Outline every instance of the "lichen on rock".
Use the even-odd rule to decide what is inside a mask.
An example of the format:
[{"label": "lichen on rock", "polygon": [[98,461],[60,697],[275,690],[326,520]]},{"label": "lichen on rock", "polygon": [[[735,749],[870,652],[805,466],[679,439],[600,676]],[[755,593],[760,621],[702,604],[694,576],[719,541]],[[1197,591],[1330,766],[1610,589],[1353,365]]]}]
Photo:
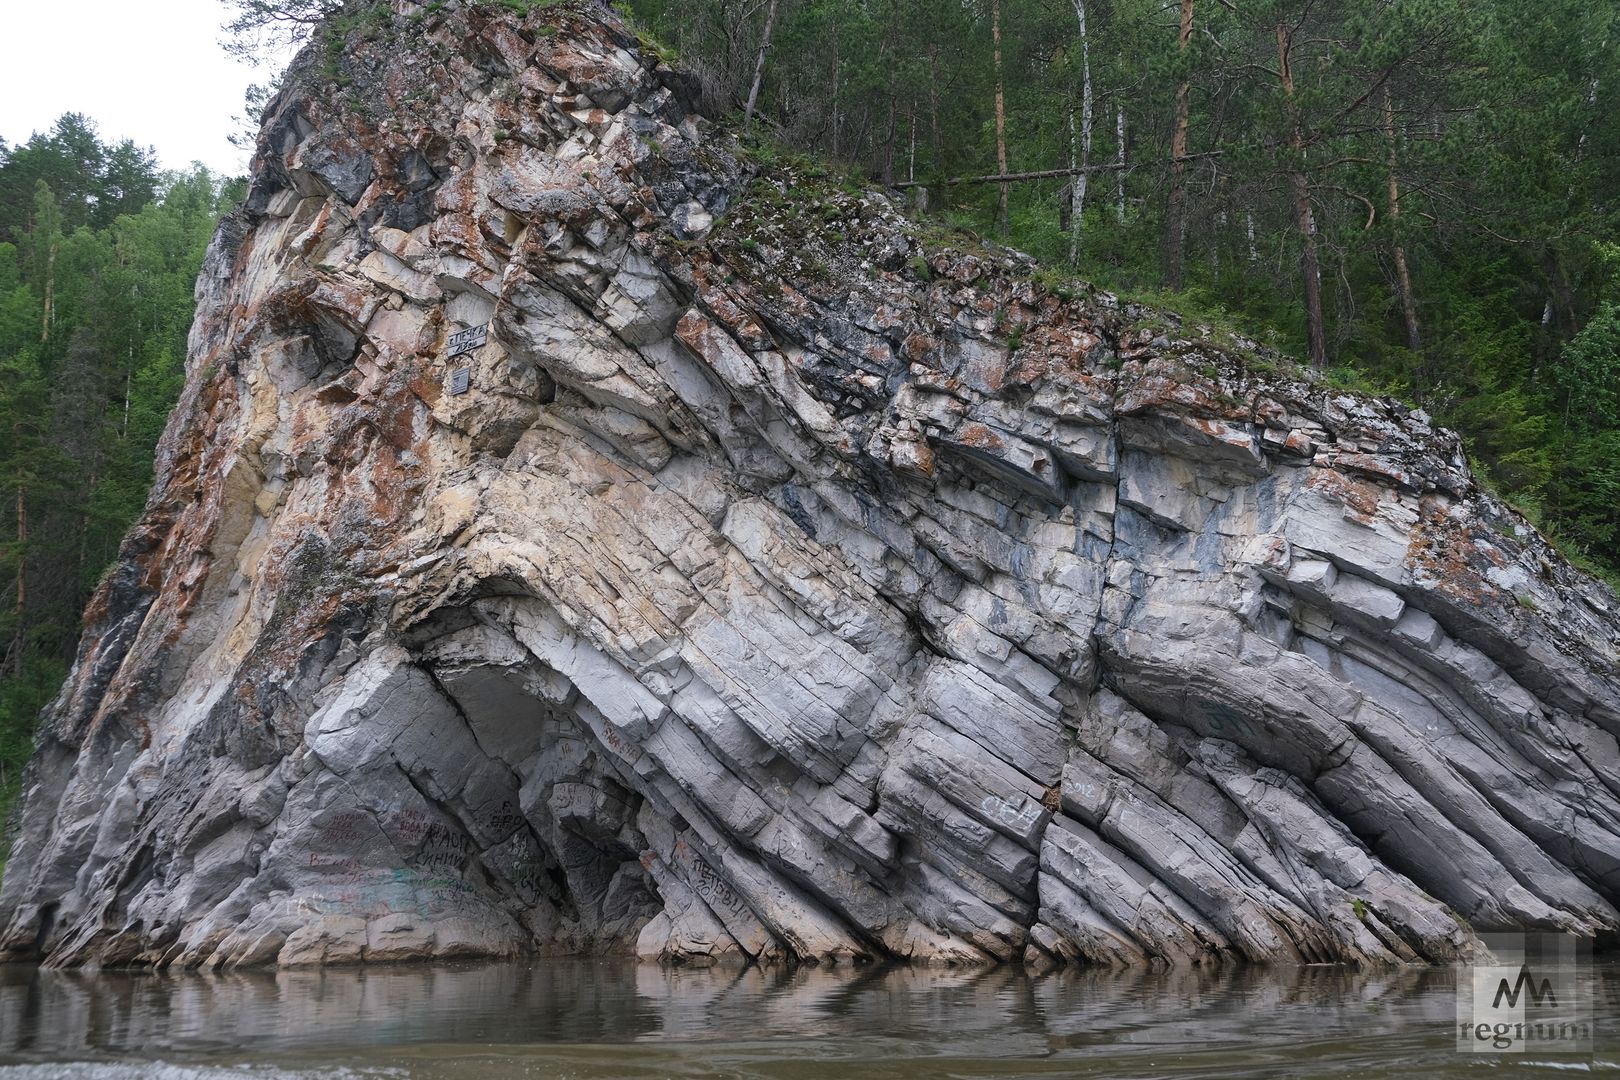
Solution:
[{"label": "lichen on rock", "polygon": [[[463,1],[432,10],[397,0],[391,17],[350,42],[336,83],[312,51],[267,113],[247,203],[222,225],[201,275],[185,390],[160,448],[153,498],[91,606],[83,645],[29,770],[0,903],[2,955],[65,964],[279,965],[601,950],[684,962],[909,959],[950,962],[1442,961],[1469,951],[1477,931],[1537,927],[1596,937],[1620,926],[1620,619],[1613,594],[1580,574],[1472,479],[1456,437],[1401,406],[1321,386],[1093,290],[1053,292],[1016,253],[940,245],[882,196],[753,160],[691,107],[687,83],[593,3],[517,12]],[[449,357],[450,334],[487,323],[487,343]]]}]

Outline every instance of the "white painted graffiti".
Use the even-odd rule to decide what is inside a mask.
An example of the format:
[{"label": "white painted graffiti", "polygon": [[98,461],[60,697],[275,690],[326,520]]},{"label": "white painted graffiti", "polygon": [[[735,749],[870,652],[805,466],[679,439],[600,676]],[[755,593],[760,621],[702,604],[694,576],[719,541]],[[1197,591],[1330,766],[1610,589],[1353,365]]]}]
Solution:
[{"label": "white painted graffiti", "polygon": [[1023,831],[1033,826],[1040,816],[1041,808],[1029,800],[1013,801],[991,793],[985,796],[980,805],[983,812],[1011,829]]}]

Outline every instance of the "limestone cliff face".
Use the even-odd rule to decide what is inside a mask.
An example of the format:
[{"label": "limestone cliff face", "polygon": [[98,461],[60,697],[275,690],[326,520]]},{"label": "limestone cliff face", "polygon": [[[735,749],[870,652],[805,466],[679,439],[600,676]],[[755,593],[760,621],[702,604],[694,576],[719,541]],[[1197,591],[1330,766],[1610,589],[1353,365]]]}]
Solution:
[{"label": "limestone cliff face", "polygon": [[1019,257],[930,241],[881,199],[792,167],[751,164],[689,106],[684,83],[594,5],[517,15],[464,2],[433,11],[398,0],[390,18],[350,44],[334,80],[314,49],[268,115],[248,203],[222,226],[204,271],[185,393],[161,447],[153,499],[92,607],[84,645],[30,770],[0,904],[4,955],[67,964],[284,964],[601,949],[672,959],[912,958],[954,961],[1446,960],[1488,929],[1539,926],[1598,936],[1620,926],[1620,618],[1615,601],[1473,483],[1454,437],[1402,408],[1297,380],[1243,342],[1221,344],[1096,292],[1049,291]]}]

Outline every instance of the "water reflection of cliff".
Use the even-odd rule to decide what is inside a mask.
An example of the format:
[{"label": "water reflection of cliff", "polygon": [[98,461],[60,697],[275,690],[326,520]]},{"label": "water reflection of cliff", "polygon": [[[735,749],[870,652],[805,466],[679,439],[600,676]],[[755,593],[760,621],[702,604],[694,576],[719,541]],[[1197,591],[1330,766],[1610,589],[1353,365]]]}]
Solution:
[{"label": "water reflection of cliff", "polygon": [[164,975],[0,969],[0,1053],[12,1058],[112,1056],[125,1053],[204,1054],[229,1049],[293,1050],[412,1043],[524,1044],[775,1038],[919,1040],[935,1055],[958,1046],[978,1056],[1037,1057],[1094,1044],[1152,1047],[1265,1042],[1262,1036],[1389,1035],[1451,1021],[1453,972],[1439,968],[1360,973],[1337,968],[1062,971],[1034,978],[1015,968],[961,970],[919,968],[669,969],[611,961],[565,960],[532,964]]}]

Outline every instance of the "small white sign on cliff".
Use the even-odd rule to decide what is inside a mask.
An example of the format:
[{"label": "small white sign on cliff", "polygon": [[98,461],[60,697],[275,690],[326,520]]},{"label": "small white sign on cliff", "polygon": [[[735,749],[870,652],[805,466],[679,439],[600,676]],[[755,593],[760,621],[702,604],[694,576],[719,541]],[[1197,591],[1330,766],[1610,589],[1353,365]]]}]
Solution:
[{"label": "small white sign on cliff", "polygon": [[452,371],[448,383],[449,393],[453,396],[467,393],[470,388],[470,369],[466,367],[461,367]]},{"label": "small white sign on cliff", "polygon": [[484,345],[487,340],[488,323],[485,323],[456,332],[449,337],[448,343],[447,359],[472,351]]}]

